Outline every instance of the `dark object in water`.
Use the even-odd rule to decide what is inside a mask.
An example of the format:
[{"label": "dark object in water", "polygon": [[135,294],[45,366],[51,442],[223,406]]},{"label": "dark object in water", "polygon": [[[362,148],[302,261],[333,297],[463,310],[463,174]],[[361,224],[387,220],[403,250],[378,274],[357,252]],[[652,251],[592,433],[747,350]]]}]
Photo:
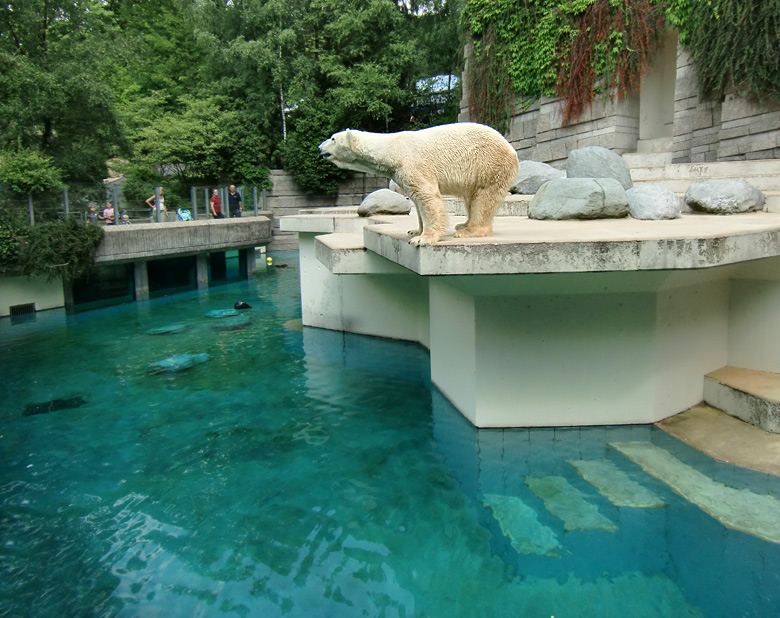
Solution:
[{"label": "dark object in water", "polygon": [[42,403],[38,403],[28,404],[24,409],[23,416],[28,416],[48,413],[61,410],[77,408],[87,403],[82,397],[78,396],[67,399],[56,399]]},{"label": "dark object in water", "polygon": [[154,374],[165,373],[175,373],[187,369],[205,362],[211,357],[206,353],[198,353],[196,354],[186,353],[169,357],[149,364],[147,371]]},{"label": "dark object in water", "polygon": [[234,309],[238,310],[245,309],[251,309],[252,307],[248,304],[242,301],[237,301],[234,306]]},{"label": "dark object in water", "polygon": [[215,318],[223,318],[240,315],[238,311],[234,309],[219,309],[217,310],[213,310],[206,313],[206,317]]},{"label": "dark object in water", "polygon": [[233,317],[226,319],[213,327],[214,330],[219,331],[234,331],[241,330],[248,327],[251,323],[249,316],[245,315],[240,315],[242,316]]},{"label": "dark object in water", "polygon": [[282,264],[273,264],[274,267],[279,268],[284,268],[288,267],[288,265],[284,263],[280,263]]},{"label": "dark object in water", "polygon": [[155,335],[178,334],[182,333],[192,328],[192,324],[172,324],[153,329],[145,332],[150,335]]}]

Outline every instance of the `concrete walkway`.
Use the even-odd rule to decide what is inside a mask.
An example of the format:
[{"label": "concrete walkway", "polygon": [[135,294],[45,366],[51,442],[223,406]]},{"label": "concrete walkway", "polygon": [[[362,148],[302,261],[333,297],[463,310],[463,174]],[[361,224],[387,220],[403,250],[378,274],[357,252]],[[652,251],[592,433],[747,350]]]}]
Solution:
[{"label": "concrete walkway", "polygon": [[780,435],[767,432],[730,416],[714,408],[704,405],[699,405],[655,424],[667,433],[715,459],[742,467],[780,476]]}]

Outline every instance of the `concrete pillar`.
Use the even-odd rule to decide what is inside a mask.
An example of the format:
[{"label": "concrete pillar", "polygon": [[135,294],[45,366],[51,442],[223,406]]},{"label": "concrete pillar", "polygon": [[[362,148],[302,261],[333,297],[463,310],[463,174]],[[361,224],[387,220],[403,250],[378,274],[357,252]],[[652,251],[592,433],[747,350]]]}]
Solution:
[{"label": "concrete pillar", "polygon": [[254,276],[256,269],[256,257],[255,248],[241,249],[239,253],[245,267],[246,273],[247,278]]},{"label": "concrete pillar", "polygon": [[75,305],[73,293],[73,288],[72,281],[68,279],[63,279],[62,283],[63,285],[63,292],[64,306],[67,313],[72,313]]},{"label": "concrete pillar", "polygon": [[196,254],[196,268],[197,288],[200,290],[208,289],[209,284],[208,269],[208,261],[207,254]]},{"label": "concrete pillar", "polygon": [[148,280],[147,261],[138,261],[134,263],[134,279],[135,297],[136,301],[144,301],[149,300],[150,296],[149,282]]}]

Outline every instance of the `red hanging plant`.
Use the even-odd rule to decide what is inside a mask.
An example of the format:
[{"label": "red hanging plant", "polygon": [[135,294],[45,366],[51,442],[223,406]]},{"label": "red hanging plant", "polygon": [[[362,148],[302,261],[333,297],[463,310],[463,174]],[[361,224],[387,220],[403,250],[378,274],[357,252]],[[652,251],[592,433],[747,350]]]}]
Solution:
[{"label": "red hanging plant", "polygon": [[568,125],[585,111],[598,91],[608,93],[615,89],[619,98],[623,98],[639,91],[641,79],[646,73],[665,23],[664,16],[665,4],[644,0],[596,0],[575,22],[576,34],[570,46],[562,54],[556,87],[556,93],[564,102],[563,125]]}]

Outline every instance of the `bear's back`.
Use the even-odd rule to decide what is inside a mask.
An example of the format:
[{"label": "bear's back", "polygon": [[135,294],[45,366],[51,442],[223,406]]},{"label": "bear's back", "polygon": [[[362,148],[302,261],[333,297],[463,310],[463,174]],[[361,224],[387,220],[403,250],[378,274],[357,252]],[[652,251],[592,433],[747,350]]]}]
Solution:
[{"label": "bear's back", "polygon": [[435,176],[443,192],[461,194],[465,188],[492,183],[509,186],[517,174],[518,160],[515,150],[500,133],[489,127],[475,123],[455,123],[395,134],[402,137],[395,146],[404,151],[406,172],[416,176],[422,174]]}]

